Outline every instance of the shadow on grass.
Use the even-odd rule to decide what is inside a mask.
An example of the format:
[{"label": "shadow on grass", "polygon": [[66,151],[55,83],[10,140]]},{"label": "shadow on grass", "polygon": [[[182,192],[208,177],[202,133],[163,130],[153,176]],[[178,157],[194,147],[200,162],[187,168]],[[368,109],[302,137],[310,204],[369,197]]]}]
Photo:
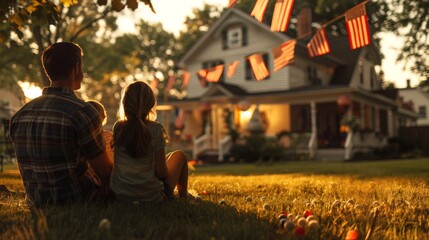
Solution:
[{"label": "shadow on grass", "polygon": [[[30,211],[21,211],[17,214],[7,214],[0,225],[1,239],[18,238],[26,238],[33,235],[37,239],[278,239],[282,238],[281,233],[277,232],[277,227],[271,223],[259,217],[253,212],[238,212],[236,208],[223,204],[216,204],[210,201],[190,201],[176,200],[174,201],[160,204],[134,205],[118,203],[104,204],[77,204],[66,206],[58,206],[41,209],[34,209]],[[100,221],[104,219],[109,220],[103,226],[99,228]],[[0,211],[4,208],[0,204]]]}]

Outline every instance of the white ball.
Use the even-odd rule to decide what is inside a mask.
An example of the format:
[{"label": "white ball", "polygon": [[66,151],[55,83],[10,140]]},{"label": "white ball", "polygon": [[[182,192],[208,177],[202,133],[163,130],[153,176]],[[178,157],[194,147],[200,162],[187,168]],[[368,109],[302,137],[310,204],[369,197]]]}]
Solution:
[{"label": "white ball", "polygon": [[310,222],[309,220],[308,227],[310,231],[317,231],[320,227],[320,226],[317,220],[311,220]]},{"label": "white ball", "polygon": [[247,196],[246,199],[247,202],[251,202],[253,200],[251,196]]},{"label": "white ball", "polygon": [[309,215],[306,220],[308,222],[310,222],[312,220],[317,220],[316,216],[312,215]]},{"label": "white ball", "polygon": [[297,220],[297,224],[302,227],[305,228],[305,227],[307,223],[306,219],[303,217],[302,217]]},{"label": "white ball", "polygon": [[288,220],[284,225],[284,229],[287,231],[293,231],[295,227],[295,225],[294,221],[290,220]]},{"label": "white ball", "polygon": [[99,223],[99,229],[104,230],[110,230],[111,224],[111,222],[107,219],[106,218],[102,219]]}]

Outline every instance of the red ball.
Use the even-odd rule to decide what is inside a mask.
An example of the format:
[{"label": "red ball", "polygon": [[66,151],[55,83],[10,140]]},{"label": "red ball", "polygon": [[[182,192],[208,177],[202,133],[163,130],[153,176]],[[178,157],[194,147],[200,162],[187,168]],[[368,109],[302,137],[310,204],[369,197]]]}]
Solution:
[{"label": "red ball", "polygon": [[312,215],[312,212],[309,210],[305,210],[303,213],[304,217],[307,218],[308,216]]}]

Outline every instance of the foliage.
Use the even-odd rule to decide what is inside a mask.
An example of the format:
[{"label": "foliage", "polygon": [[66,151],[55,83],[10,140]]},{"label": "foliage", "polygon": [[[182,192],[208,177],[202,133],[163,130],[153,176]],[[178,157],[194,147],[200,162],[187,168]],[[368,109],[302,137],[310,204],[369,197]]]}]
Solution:
[{"label": "foliage", "polygon": [[221,9],[213,5],[205,4],[202,9],[194,8],[192,11],[192,15],[186,17],[184,22],[185,28],[179,34],[178,41],[180,45],[178,49],[178,59],[180,59],[190,48],[204,33],[208,31],[209,27],[212,26],[215,21],[220,17],[221,13]]},{"label": "foliage", "polygon": [[[196,173],[189,178],[189,185],[192,191],[200,194],[201,201],[183,201],[177,200],[160,205],[148,204],[137,206],[117,203],[103,204],[78,204],[29,210],[23,203],[24,199],[22,194],[15,198],[0,197],[0,239],[7,239],[296,239],[293,234],[287,232],[279,227],[278,214],[283,210],[298,216],[308,209],[315,215],[320,224],[320,233],[306,233],[304,239],[344,239],[348,230],[355,229],[359,232],[359,239],[363,239],[368,231],[372,222],[371,211],[377,207],[378,213],[371,239],[425,239],[428,233],[429,205],[427,198],[429,188],[427,174],[428,169],[427,159],[422,160],[356,163],[322,162],[301,162],[258,166],[251,164],[224,165],[216,167],[200,167]],[[23,186],[19,175],[5,173],[0,175],[0,182],[4,183],[9,189],[23,192]],[[111,223],[110,228],[98,226],[102,219],[106,219]]]},{"label": "foliage", "polygon": [[388,13],[389,17],[383,26],[385,30],[393,32],[395,34],[404,38],[405,42],[398,57],[398,60],[403,60],[408,64],[407,67],[412,71],[422,76],[429,77],[429,61],[427,57],[429,54],[429,46],[428,48],[429,36],[429,1],[418,1],[396,0],[392,0],[390,3],[390,8]]}]

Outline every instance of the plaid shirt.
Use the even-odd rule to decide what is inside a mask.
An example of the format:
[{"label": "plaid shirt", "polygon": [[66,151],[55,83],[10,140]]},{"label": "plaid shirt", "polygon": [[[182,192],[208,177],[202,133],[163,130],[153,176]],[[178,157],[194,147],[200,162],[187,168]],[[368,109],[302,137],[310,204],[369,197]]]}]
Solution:
[{"label": "plaid shirt", "polygon": [[98,112],[89,104],[77,98],[73,92],[66,88],[44,88],[42,96],[27,103],[11,118],[10,135],[14,145],[20,171],[27,195],[27,201],[30,206],[38,206],[53,203],[62,203],[84,199],[97,187],[88,168],[89,164],[86,159],[91,159],[101,154],[105,148],[102,131],[102,123]]}]

